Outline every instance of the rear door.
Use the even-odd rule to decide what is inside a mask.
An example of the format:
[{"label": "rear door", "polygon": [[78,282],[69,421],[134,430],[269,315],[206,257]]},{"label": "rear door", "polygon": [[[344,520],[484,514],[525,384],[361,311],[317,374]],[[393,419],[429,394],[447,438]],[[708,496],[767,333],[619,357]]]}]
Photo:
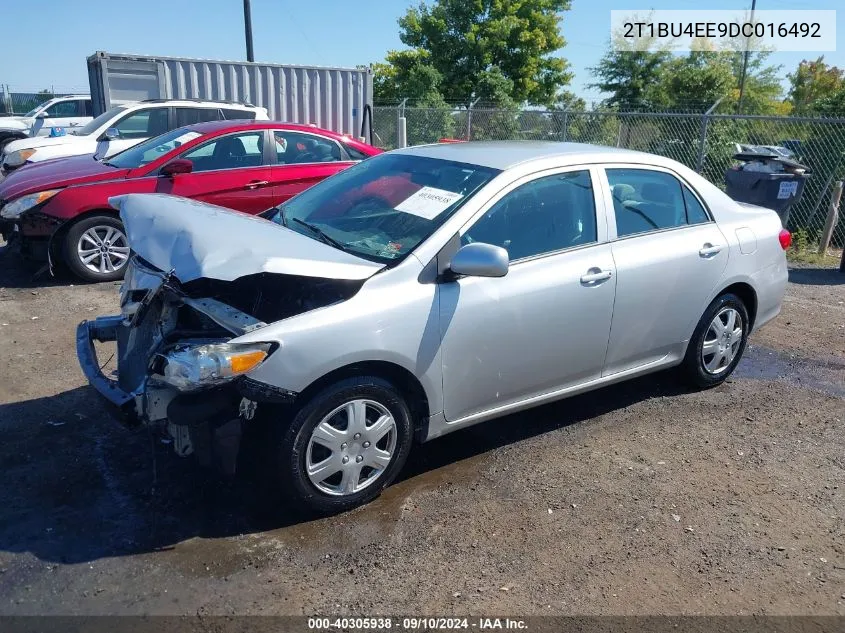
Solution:
[{"label": "rear door", "polygon": [[216,137],[179,155],[193,163],[193,172],[186,174],[180,174],[171,178],[158,177],[156,192],[183,196],[250,214],[257,214],[273,206],[273,193],[270,184],[270,168],[266,163],[264,152],[266,137],[266,129],[243,131]]},{"label": "rear door", "polygon": [[690,186],[671,171],[662,168],[620,164],[604,167],[606,196],[614,202],[608,214],[608,225],[613,236],[612,251],[617,272],[615,304],[604,375],[610,375],[660,361],[672,354],[679,354],[705,309],[708,298],[721,278],[727,264],[729,252],[727,241],[700,199]]},{"label": "rear door", "polygon": [[270,177],[273,187],[274,204],[280,204],[322,180],[349,167],[355,163],[335,140],[319,135],[287,130],[273,130],[272,135],[272,142],[270,147],[275,163],[271,166]]}]

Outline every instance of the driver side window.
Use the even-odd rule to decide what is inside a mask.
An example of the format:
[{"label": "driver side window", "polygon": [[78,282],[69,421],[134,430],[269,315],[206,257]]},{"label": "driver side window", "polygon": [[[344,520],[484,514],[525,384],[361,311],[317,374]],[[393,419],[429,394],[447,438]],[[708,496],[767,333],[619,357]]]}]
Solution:
[{"label": "driver side window", "polygon": [[483,242],[506,248],[512,261],[541,255],[597,241],[596,211],[590,174],[587,169],[542,177],[521,186],[506,195],[490,208],[462,237],[462,243]]}]

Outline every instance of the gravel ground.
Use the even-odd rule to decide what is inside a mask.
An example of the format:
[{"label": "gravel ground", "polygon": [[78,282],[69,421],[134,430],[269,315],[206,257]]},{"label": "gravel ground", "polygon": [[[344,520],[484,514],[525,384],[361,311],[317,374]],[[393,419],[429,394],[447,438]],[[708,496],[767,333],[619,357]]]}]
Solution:
[{"label": "gravel ground", "polygon": [[669,374],[659,374],[468,429],[417,448],[400,481],[367,507],[336,517],[309,521],[292,508],[269,505],[254,481],[220,479],[179,458],[144,432],[129,433],[111,421],[75,363],[74,326],[83,319],[116,311],[116,284],[82,285],[32,279],[16,258],[0,252],[0,459],[0,614],[661,614],[845,614],[845,304],[845,276],[830,270],[793,269],[782,316],[755,335],[735,377],[710,392],[688,392]]}]

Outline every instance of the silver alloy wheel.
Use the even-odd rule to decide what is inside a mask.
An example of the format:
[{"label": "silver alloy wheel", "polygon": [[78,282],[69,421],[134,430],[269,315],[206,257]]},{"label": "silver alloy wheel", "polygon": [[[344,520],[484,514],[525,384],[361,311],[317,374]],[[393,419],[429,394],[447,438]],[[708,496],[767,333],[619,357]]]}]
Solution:
[{"label": "silver alloy wheel", "polygon": [[705,370],[712,375],[717,375],[725,372],[734,359],[742,341],[744,330],[741,316],[738,311],[727,306],[715,316],[708,329],[702,346],[701,359]]},{"label": "silver alloy wheel", "polygon": [[106,274],[119,270],[128,262],[130,250],[126,236],[120,229],[107,225],[98,225],[90,228],[81,235],[77,244],[77,254],[80,262],[88,269],[95,273]]},{"label": "silver alloy wheel", "polygon": [[334,496],[344,496],[359,492],[379,479],[385,472],[396,450],[398,435],[396,422],[388,409],[376,401],[365,399],[356,399],[339,406],[325,416],[313,430],[307,447],[305,464],[307,477],[321,491]]}]

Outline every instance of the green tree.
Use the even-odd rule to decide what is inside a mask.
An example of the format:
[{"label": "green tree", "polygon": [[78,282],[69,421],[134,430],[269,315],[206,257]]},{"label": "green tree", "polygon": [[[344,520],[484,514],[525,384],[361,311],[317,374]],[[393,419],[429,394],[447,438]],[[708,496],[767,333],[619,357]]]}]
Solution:
[{"label": "green tree", "polygon": [[[782,91],[779,76],[782,71],[782,66],[769,65],[767,61],[771,53],[767,51],[750,52],[746,72],[741,109],[741,114],[777,114],[781,103]],[[738,107],[739,87],[742,77],[742,69],[744,56],[741,51],[725,53],[730,63],[735,83],[734,87],[726,96],[721,109],[725,111],[736,112]]]},{"label": "green tree", "polygon": [[812,103],[811,108],[812,113],[827,117],[845,117],[845,83],[838,90],[818,99]]},{"label": "green tree", "polygon": [[788,75],[790,86],[788,97],[792,104],[794,113],[800,115],[814,112],[817,101],[831,97],[845,87],[845,71],[834,66],[830,66],[823,61],[825,57],[821,56],[814,61],[805,60],[800,63],[795,72]]},{"label": "green tree", "polygon": [[589,85],[611,95],[602,102],[604,106],[625,111],[631,111],[644,108],[649,109],[652,105],[649,100],[651,87],[659,81],[661,71],[671,55],[667,52],[634,51],[609,49],[596,66],[588,69],[598,81]]},{"label": "green tree", "polygon": [[388,51],[385,63],[373,64],[373,79],[375,100],[380,103],[397,103],[407,98],[409,107],[433,107],[446,106],[441,93],[442,76],[430,63],[426,51],[404,50],[402,51]]},{"label": "green tree", "polygon": [[656,105],[669,109],[706,109],[719,99],[727,96],[734,87],[735,83],[731,61],[729,54],[709,51],[692,51],[688,55],[673,58],[661,66],[659,79],[647,92],[647,99]]},{"label": "green tree", "polygon": [[440,91],[447,101],[468,105],[479,97],[491,105],[506,106],[523,103],[552,106],[557,103],[561,89],[572,80],[567,61],[553,54],[566,44],[559,31],[560,13],[570,8],[570,0],[436,0],[432,5],[421,4],[409,10],[399,21],[401,41],[411,48],[442,77]]}]

